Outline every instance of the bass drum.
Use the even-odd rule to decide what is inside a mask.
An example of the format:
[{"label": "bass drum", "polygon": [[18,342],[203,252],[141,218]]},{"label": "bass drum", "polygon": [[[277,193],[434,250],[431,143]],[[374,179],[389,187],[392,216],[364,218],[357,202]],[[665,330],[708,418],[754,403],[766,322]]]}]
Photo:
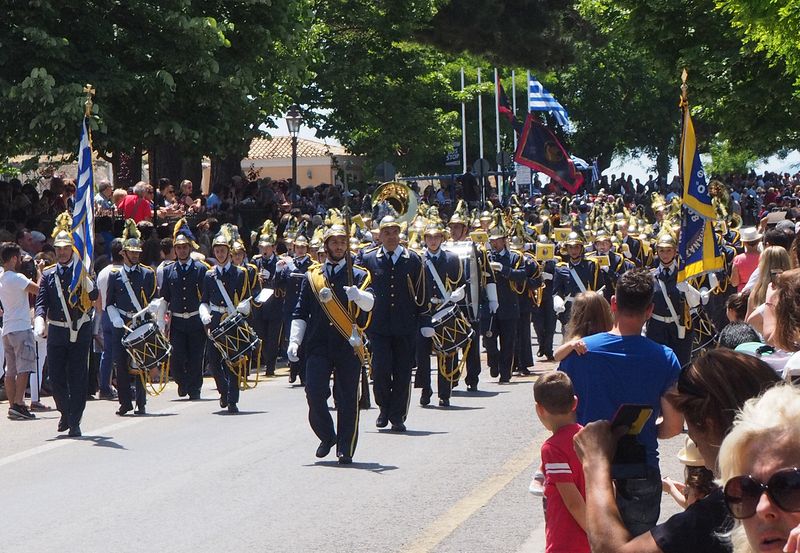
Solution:
[{"label": "bass drum", "polygon": [[477,246],[471,241],[463,241],[459,242],[445,242],[441,248],[457,255],[461,264],[464,275],[464,280],[467,284],[466,289],[465,298],[462,303],[466,307],[466,311],[470,321],[478,321],[480,318],[479,308],[480,302],[480,297],[481,277],[477,254]]}]

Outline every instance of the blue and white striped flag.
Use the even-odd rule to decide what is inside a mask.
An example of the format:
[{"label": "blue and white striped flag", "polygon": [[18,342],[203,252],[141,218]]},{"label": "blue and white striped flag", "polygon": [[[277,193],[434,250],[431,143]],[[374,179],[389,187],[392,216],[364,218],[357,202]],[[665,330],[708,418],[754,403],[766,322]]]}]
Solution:
[{"label": "blue and white striped flag", "polygon": [[538,80],[533,77],[529,78],[529,111],[545,111],[550,112],[565,131],[572,132],[573,128],[565,108],[556,100],[552,94],[548,92]]},{"label": "blue and white striped flag", "polygon": [[600,181],[600,173],[598,163],[596,158],[592,163],[592,184],[594,184]]},{"label": "blue and white striped flag", "polygon": [[[76,262],[69,293],[70,302],[75,305],[78,300],[77,294],[82,278],[90,274],[93,256],[94,183],[93,178],[91,135],[84,117],[78,157],[77,187],[72,216],[72,236],[74,244]],[[81,298],[84,302],[88,300],[88,298]]]}]

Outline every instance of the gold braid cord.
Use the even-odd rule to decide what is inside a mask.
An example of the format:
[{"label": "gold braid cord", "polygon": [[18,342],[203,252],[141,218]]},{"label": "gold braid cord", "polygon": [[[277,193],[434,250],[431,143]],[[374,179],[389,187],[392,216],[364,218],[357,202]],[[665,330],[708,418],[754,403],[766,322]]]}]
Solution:
[{"label": "gold braid cord", "polygon": [[[521,296],[525,291],[527,284],[527,278],[521,283],[517,283],[513,281],[509,280],[509,285],[512,291]],[[518,259],[514,267],[515,270],[520,268],[521,263],[523,259],[523,253],[516,251],[514,253],[518,254]]]},{"label": "gold braid cord", "polygon": [[169,380],[169,363],[168,361],[148,370],[140,368],[129,368],[129,375],[138,376],[147,394],[153,397],[159,396],[164,390]]}]

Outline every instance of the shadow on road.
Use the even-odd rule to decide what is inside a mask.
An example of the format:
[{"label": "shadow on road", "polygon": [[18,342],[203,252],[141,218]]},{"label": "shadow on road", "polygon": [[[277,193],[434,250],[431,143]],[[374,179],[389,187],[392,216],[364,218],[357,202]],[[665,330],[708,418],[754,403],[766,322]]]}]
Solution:
[{"label": "shadow on road", "polygon": [[486,397],[492,397],[496,396],[500,394],[509,393],[506,391],[489,391],[481,390],[474,392],[470,392],[458,390],[452,390],[452,397],[477,397],[481,398]]},{"label": "shadow on road", "polygon": [[186,403],[191,402],[203,403],[206,402],[216,402],[219,400],[216,398],[201,398],[192,400],[188,398],[178,398],[170,400],[170,402]]},{"label": "shadow on road", "polygon": [[462,411],[475,410],[486,409],[482,406],[467,406],[461,405],[439,406],[435,406],[434,405],[423,407],[426,409],[448,411]]},{"label": "shadow on road", "polygon": [[233,417],[240,416],[251,415],[266,414],[266,411],[241,411],[237,413],[230,413],[226,410],[214,411],[213,415],[225,416],[229,416]]},{"label": "shadow on road", "polygon": [[56,441],[71,440],[85,442],[90,442],[95,446],[123,450],[127,450],[127,448],[116,442],[111,437],[105,436],[98,436],[84,435],[80,437],[75,437],[71,438],[66,435],[61,435],[47,440],[48,441]]},{"label": "shadow on road", "polygon": [[312,464],[302,465],[306,467],[322,467],[348,469],[356,469],[365,470],[379,474],[385,472],[395,470],[399,467],[390,465],[384,465],[380,463],[372,462],[359,462],[355,461],[351,464],[347,465],[342,465],[337,462],[339,461],[319,461]]},{"label": "shadow on road", "polygon": [[448,434],[449,432],[442,431],[440,432],[435,431],[413,430],[407,430],[404,432],[396,432],[389,429],[382,430],[368,431],[368,433],[377,433],[383,435],[411,436],[427,436],[441,434]]}]

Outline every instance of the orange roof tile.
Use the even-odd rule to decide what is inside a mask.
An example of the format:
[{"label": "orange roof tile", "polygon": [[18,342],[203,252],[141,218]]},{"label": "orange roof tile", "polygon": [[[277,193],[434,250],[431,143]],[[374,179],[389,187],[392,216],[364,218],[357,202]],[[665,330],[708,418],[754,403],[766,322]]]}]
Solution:
[{"label": "orange roof tile", "polygon": [[[269,138],[254,138],[251,142],[247,159],[272,159],[291,158],[292,146],[291,136],[276,136]],[[324,157],[330,155],[349,155],[345,148],[335,145],[327,145],[323,142],[302,138],[298,138],[297,153],[298,157]]]}]

